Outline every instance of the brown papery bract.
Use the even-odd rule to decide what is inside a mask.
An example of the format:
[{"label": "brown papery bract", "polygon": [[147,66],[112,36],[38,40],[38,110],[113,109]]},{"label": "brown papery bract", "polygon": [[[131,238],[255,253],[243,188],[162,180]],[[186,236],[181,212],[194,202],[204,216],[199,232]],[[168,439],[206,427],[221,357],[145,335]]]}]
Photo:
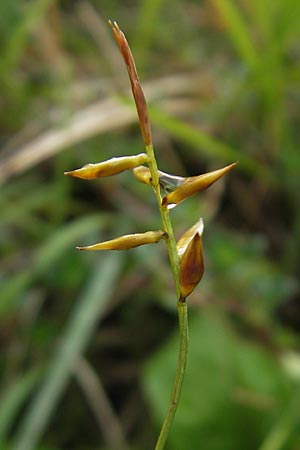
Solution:
[{"label": "brown papery bract", "polygon": [[194,237],[197,232],[201,237],[204,229],[204,223],[202,218],[200,218],[194,225],[185,232],[177,242],[177,251],[180,261],[189,244]]},{"label": "brown papery bract", "polygon": [[196,233],[188,245],[180,261],[179,274],[180,292],[182,300],[186,299],[192,292],[198,284],[203,276],[204,270],[204,266],[202,248],[202,242],[200,234]]}]

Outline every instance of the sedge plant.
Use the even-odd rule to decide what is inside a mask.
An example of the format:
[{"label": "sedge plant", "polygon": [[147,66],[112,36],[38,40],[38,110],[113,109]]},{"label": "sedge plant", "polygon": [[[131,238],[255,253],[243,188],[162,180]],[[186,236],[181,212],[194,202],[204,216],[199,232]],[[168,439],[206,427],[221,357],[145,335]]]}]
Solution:
[{"label": "sedge plant", "polygon": [[147,104],[139,79],[133,56],[125,36],[116,22],[109,21],[113,34],[125,62],[137,111],[141,131],[146,151],[137,155],[113,158],[100,163],[88,164],[79,169],[65,172],[65,175],[86,179],[92,179],[115,175],[127,170],[132,170],[136,180],[151,186],[154,190],[161,219],[161,230],[154,230],[121,236],[111,240],[84,247],[76,247],[81,250],[127,250],[141,245],[152,244],[163,240],[166,244],[175,287],[179,324],[179,346],[178,361],[170,400],[156,445],[154,450],[163,450],[178,406],[185,372],[188,352],[188,323],[187,298],[199,283],[203,275],[204,269],[202,246],[202,235],[204,226],[202,218],[186,231],[176,243],[170,213],[172,208],[189,197],[206,189],[234,167],[236,163],[231,164],[223,168],[197,176],[186,178],[162,172],[158,169],[153,144]]}]

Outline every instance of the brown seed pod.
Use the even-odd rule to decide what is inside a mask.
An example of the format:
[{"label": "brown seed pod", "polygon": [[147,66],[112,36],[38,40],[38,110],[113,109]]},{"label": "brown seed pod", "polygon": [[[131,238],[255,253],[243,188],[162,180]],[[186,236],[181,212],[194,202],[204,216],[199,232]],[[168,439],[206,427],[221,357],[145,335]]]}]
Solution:
[{"label": "brown seed pod", "polygon": [[179,279],[181,300],[186,299],[196,287],[202,278],[204,271],[204,267],[201,236],[204,228],[203,221],[201,218],[195,225],[188,230],[180,239],[177,244],[177,248],[179,259]]}]

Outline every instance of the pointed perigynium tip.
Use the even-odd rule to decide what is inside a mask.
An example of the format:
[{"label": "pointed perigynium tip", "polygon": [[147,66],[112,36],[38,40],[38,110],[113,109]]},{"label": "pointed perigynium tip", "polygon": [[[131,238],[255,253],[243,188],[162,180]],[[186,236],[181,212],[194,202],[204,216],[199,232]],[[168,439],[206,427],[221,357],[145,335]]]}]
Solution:
[{"label": "pointed perigynium tip", "polygon": [[189,197],[208,188],[236,166],[237,162],[231,164],[220,169],[197,176],[186,178],[184,182],[176,189],[172,192],[163,198],[162,202],[162,206],[166,207],[169,205],[176,205],[180,203]]},{"label": "pointed perigynium tip", "polygon": [[65,171],[64,174],[66,176],[72,177],[75,178],[84,178],[80,176],[79,177],[78,170],[80,169],[76,169],[76,170],[69,171]]}]

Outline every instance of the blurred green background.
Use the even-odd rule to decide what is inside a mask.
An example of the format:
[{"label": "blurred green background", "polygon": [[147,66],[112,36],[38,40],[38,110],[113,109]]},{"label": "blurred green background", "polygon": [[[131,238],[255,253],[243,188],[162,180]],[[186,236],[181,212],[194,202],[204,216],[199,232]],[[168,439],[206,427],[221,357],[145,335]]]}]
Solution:
[{"label": "blurred green background", "polygon": [[177,318],[173,284],[164,245],[147,246],[122,253],[79,253],[74,248],[124,234],[160,228],[159,216],[151,188],[137,183],[130,172],[104,180],[84,181],[64,177],[62,172],[115,156],[135,154],[144,150],[130,94],[126,71],[106,20],[116,19],[129,39],[149,105],[159,169],[179,175],[196,175],[238,160],[237,168],[209,190],[184,202],[171,212],[177,237],[202,215],[205,223],[204,242],[206,273],[201,283],[190,298],[190,354],[181,403],[165,450],[300,450],[300,379],[299,333],[300,329],[299,277],[300,257],[300,154],[299,150],[300,54],[300,2],[296,0],[81,0],[1,0],[0,7],[1,56],[0,61],[1,106],[0,201],[1,250],[0,337],[1,343],[0,450],[152,450],[168,403],[177,357]]}]

